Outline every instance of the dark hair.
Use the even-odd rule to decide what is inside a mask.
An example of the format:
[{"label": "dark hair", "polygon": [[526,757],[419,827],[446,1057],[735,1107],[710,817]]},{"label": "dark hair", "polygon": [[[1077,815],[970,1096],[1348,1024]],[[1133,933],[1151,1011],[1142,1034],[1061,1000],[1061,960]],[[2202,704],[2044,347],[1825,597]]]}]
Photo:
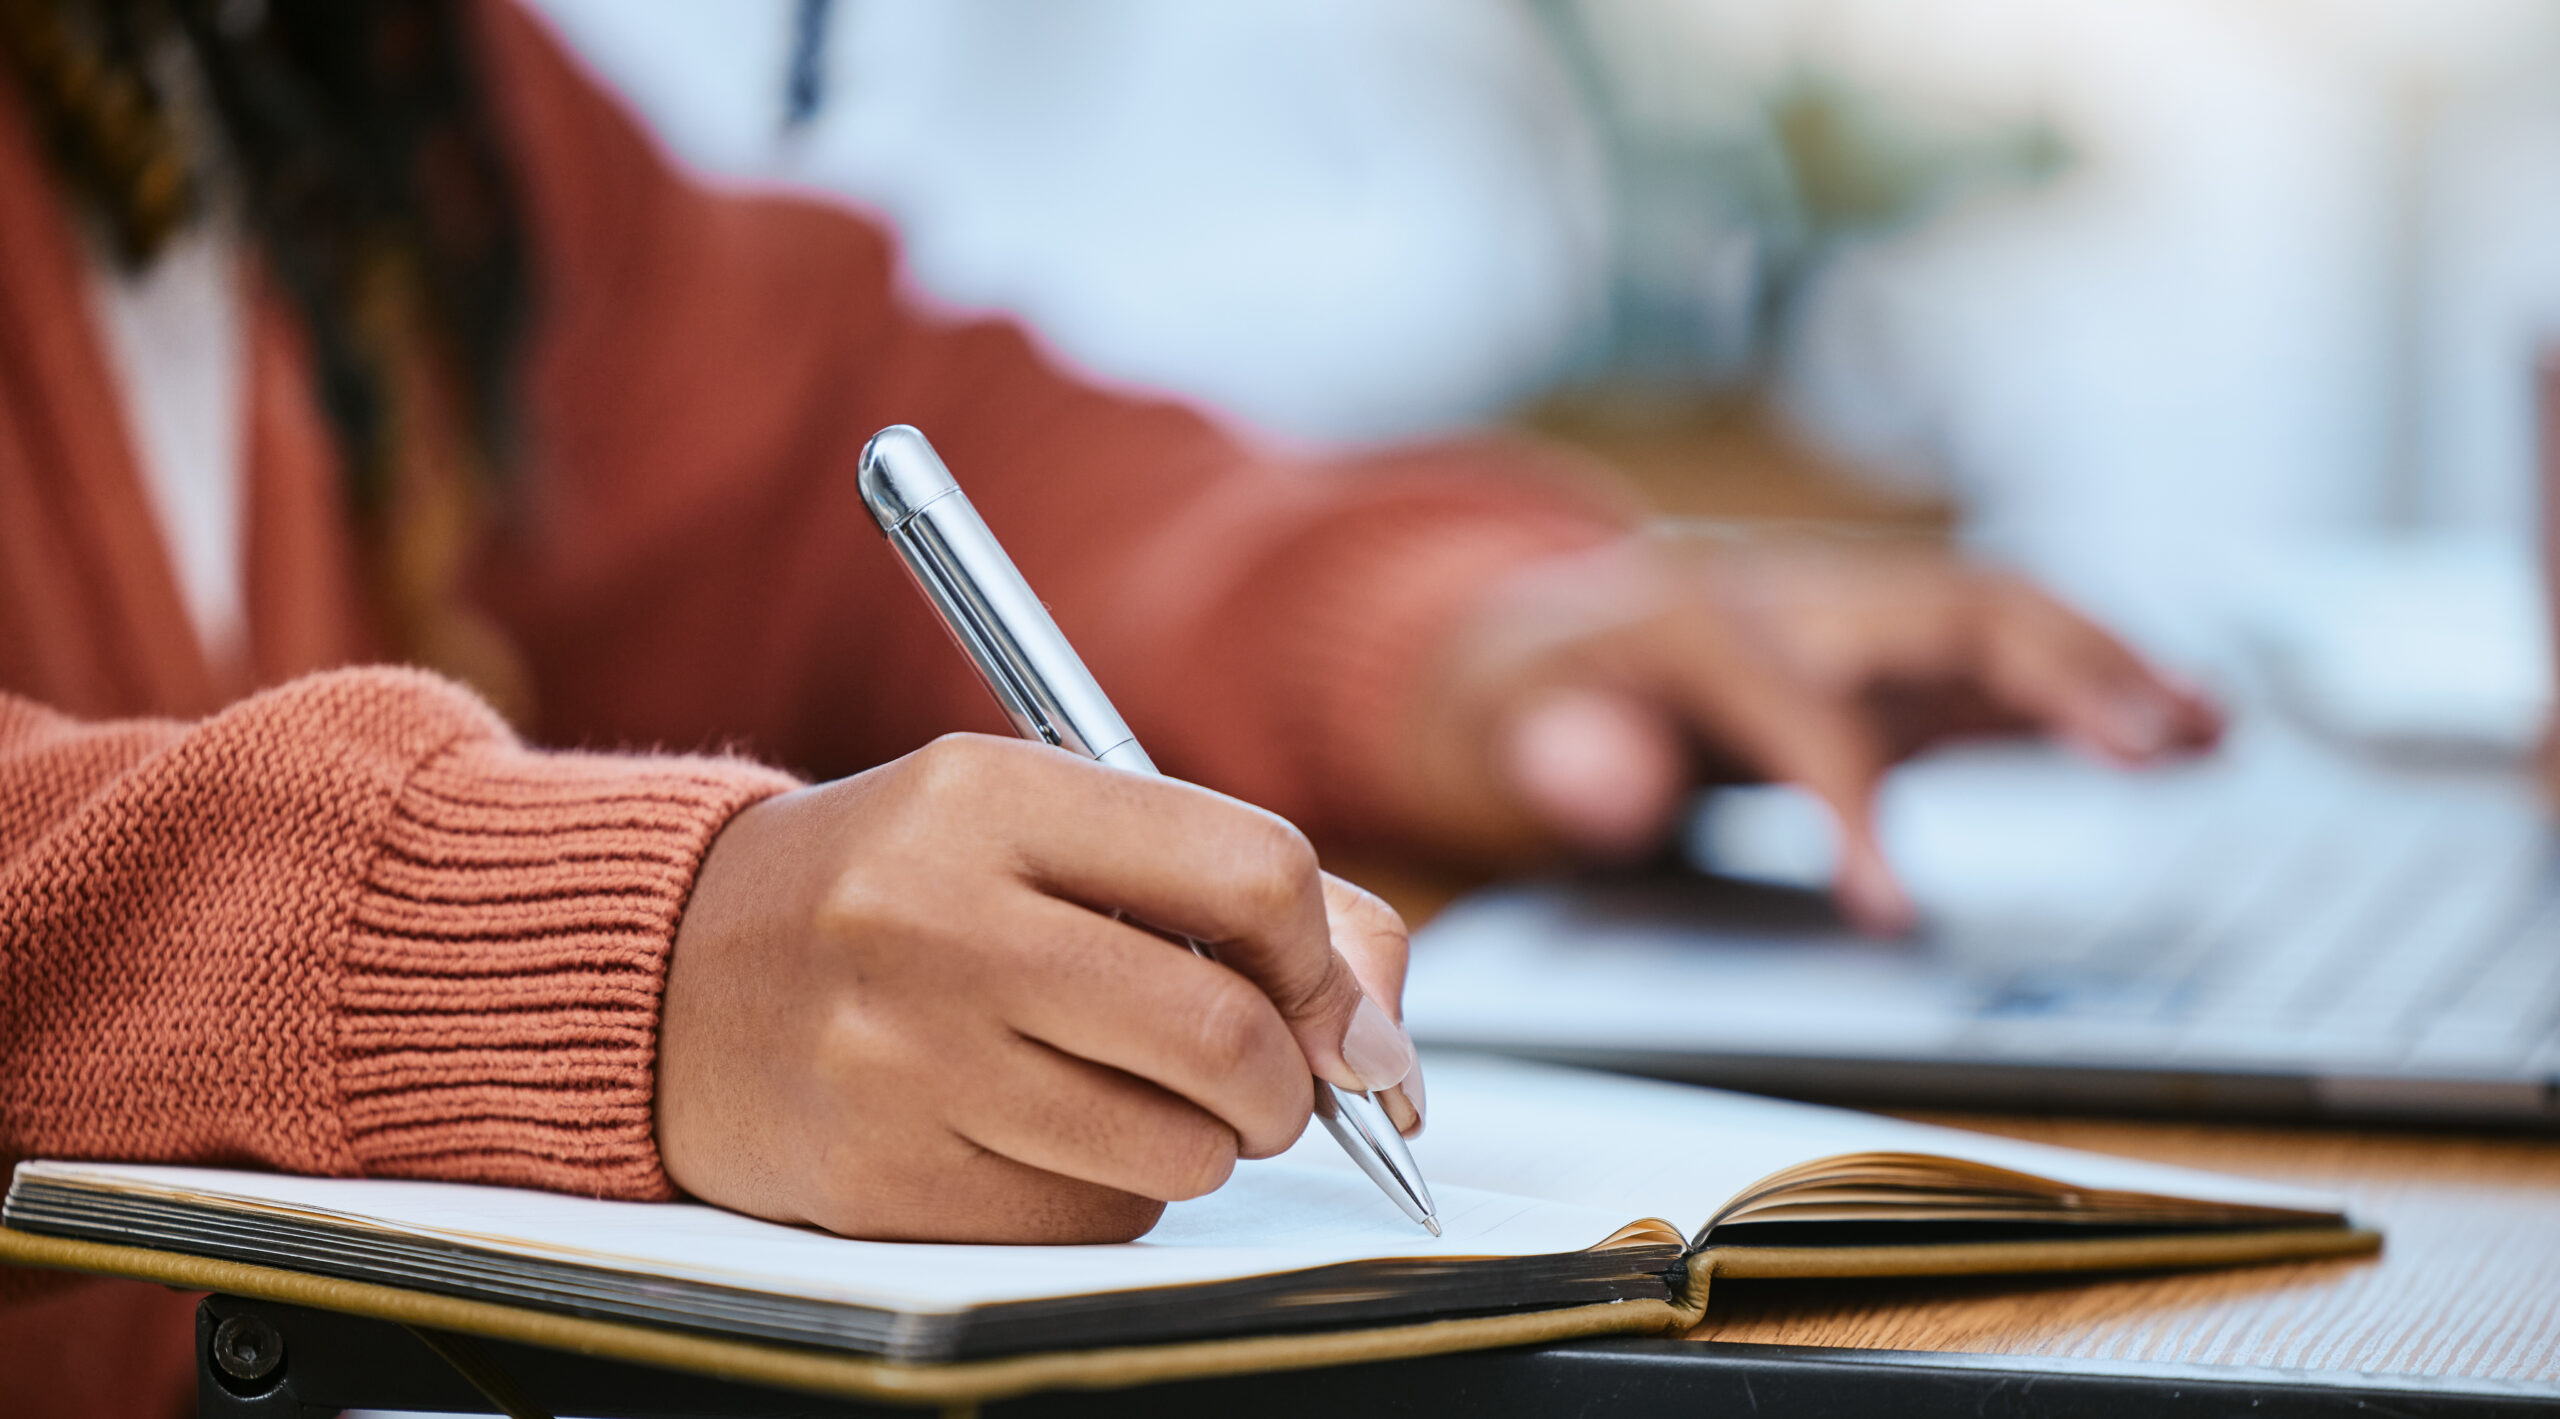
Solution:
[{"label": "dark hair", "polygon": [[[307,321],[323,405],[342,445],[355,505],[370,514],[384,501],[401,417],[395,380],[400,362],[424,358],[443,369],[484,473],[500,470],[510,443],[511,364],[528,294],[514,192],[476,82],[463,16],[446,0],[0,0],[0,39],[65,182],[102,219],[122,260],[146,265],[196,207],[209,157],[218,152],[236,176],[252,238]],[[213,143],[189,142],[155,50],[183,41],[220,131]]]}]

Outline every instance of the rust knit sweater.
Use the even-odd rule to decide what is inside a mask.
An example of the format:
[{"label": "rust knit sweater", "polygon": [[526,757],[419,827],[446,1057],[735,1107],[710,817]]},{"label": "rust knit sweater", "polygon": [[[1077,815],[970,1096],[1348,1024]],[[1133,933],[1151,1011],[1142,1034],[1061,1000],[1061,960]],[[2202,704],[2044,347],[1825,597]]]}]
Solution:
[{"label": "rust knit sweater", "polygon": [[[541,304],[525,370],[528,499],[482,556],[474,588],[532,662],[540,719],[519,737],[463,690],[421,672],[377,666],[337,476],[293,319],[253,269],[247,465],[249,663],[209,665],[190,634],[81,291],[79,244],[11,92],[0,86],[0,1162],[35,1155],[212,1162],[328,1173],[471,1179],[625,1197],[667,1196],[650,1126],[654,1023],[664,963],[695,865],[728,815],[793,780],[875,764],[950,728],[1002,726],[895,568],[856,498],[853,461],[870,431],[895,420],[925,427],[1165,766],[1340,834],[1395,830],[1393,728],[1441,631],[1502,568],[1609,534],[1616,513],[1509,448],[1439,446],[1322,468],[1269,461],[1182,407],[1099,391],[1060,371],[1013,325],[930,318],[896,292],[890,243],[856,214],[793,198],[715,194],[681,177],[532,19],[493,0],[474,9],[481,63],[522,188]],[[0,1394],[9,1413],[172,1413],[189,1373],[185,1298],[0,1272]]]}]

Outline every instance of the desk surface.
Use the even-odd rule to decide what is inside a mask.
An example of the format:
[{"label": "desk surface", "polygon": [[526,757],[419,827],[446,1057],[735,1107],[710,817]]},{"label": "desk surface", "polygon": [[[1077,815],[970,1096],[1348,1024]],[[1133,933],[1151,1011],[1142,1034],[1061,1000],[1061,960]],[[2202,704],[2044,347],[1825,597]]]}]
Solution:
[{"label": "desk surface", "polygon": [[2294,1182],[2341,1192],[2386,1234],[2380,1257],[2220,1271],[2098,1280],[1724,1283],[1691,1339],[2532,1380],[2560,1380],[2560,1140],[2320,1129],[1930,1113],[1928,1121],[2079,1148]]}]

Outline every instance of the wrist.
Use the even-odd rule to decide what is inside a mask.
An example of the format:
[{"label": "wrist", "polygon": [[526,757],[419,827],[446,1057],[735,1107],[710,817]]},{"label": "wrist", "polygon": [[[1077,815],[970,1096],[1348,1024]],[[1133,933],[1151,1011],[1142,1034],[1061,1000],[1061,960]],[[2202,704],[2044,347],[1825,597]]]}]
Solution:
[{"label": "wrist", "polygon": [[668,1195],[651,1123],[659,1010],[674,933],[697,870],[716,832],[741,808],[790,785],[785,776],[743,762],[698,758],[542,753],[477,739],[449,747],[417,767],[393,803],[352,910],[337,1018],[340,1113],[356,1163],[368,1174],[481,1181],[632,1198]]}]

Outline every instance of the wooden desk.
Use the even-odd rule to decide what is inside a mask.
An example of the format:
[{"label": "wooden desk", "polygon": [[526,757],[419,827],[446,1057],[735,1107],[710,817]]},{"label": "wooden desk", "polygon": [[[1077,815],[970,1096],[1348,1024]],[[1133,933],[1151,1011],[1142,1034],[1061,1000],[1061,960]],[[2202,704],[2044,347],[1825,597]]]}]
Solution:
[{"label": "wooden desk", "polygon": [[2096,1280],[1725,1283],[1711,1298],[1708,1320],[1690,1334],[1698,1340],[2471,1377],[2560,1382],[2560,1140],[1932,1113],[1927,1121],[2078,1148],[2287,1181],[2342,1192],[2386,1234],[2380,1257],[2223,1271]]}]

